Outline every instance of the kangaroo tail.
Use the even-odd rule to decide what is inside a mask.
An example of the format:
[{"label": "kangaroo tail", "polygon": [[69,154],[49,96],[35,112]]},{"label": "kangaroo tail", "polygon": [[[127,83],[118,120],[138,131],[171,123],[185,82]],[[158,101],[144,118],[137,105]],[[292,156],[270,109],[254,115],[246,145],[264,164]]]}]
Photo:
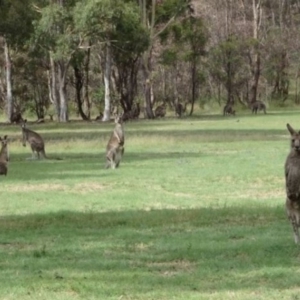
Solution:
[{"label": "kangaroo tail", "polygon": [[48,157],[45,152],[45,150],[44,148],[41,152],[44,158],[50,160],[64,160],[62,158],[58,157]]}]

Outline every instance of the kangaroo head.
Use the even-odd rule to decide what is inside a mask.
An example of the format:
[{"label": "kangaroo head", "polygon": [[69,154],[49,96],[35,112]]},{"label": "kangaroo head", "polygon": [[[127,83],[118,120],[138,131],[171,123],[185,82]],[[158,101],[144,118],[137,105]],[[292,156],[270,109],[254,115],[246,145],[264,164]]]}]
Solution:
[{"label": "kangaroo head", "polygon": [[7,146],[8,142],[7,135],[5,135],[4,138],[1,138],[0,136],[0,140],[2,147],[2,149]]},{"label": "kangaroo head", "polygon": [[27,120],[28,119],[23,119],[25,120],[22,120],[21,124],[21,128],[24,129],[26,128]]},{"label": "kangaroo head", "polygon": [[116,114],[114,120],[116,124],[122,124],[123,122],[123,115],[125,114]]},{"label": "kangaroo head", "polygon": [[300,131],[298,132],[293,129],[290,124],[287,124],[287,128],[291,135],[291,149],[295,150],[296,152],[300,152]]}]

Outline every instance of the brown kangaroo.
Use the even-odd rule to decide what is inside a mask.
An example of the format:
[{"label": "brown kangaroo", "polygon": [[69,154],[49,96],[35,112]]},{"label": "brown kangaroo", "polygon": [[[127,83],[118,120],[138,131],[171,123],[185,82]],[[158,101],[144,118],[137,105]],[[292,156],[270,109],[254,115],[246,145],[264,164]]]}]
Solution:
[{"label": "brown kangaroo", "polygon": [[45,146],[43,138],[37,133],[31,130],[26,127],[27,119],[26,119],[22,122],[21,126],[22,130],[22,143],[25,148],[26,144],[26,141],[30,144],[32,152],[32,159],[35,159],[35,151],[37,154],[37,158],[40,159],[40,155],[41,153],[44,159],[48,158],[47,157],[45,153]]},{"label": "brown kangaroo", "polygon": [[113,169],[118,168],[121,160],[124,153],[124,147],[125,139],[123,123],[123,116],[118,114],[115,118],[115,124],[116,124],[113,132],[110,138],[106,148],[106,168],[112,167],[111,168]]},{"label": "brown kangaroo", "polygon": [[287,124],[287,128],[290,133],[291,137],[291,149],[289,154],[286,159],[285,166],[285,171],[286,193],[286,207],[287,215],[291,223],[293,230],[295,243],[299,243],[299,237],[300,217],[300,131],[298,132],[293,129],[290,124]]},{"label": "brown kangaroo", "polygon": [[5,135],[3,139],[0,137],[1,146],[0,155],[0,175],[5,175],[6,177],[8,170],[8,163],[9,157],[8,146],[8,142],[7,135]]},{"label": "brown kangaroo", "polygon": [[155,110],[155,117],[164,117],[166,114],[166,105],[164,104],[157,106]]}]

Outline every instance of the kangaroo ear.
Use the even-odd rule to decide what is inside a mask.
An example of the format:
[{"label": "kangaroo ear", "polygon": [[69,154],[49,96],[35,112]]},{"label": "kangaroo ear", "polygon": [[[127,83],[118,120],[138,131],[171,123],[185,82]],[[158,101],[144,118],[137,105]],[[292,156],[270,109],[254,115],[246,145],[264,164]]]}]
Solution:
[{"label": "kangaroo ear", "polygon": [[8,136],[6,134],[4,137],[4,140],[6,140]]},{"label": "kangaroo ear", "polygon": [[295,130],[293,129],[289,123],[287,123],[287,128],[291,135],[296,134]]}]

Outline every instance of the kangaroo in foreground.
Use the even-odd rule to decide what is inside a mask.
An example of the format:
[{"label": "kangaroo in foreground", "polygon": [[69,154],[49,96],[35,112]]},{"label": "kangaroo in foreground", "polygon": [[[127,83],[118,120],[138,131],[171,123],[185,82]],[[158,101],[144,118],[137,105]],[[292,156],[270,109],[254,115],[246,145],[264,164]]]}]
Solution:
[{"label": "kangaroo in foreground", "polygon": [[43,158],[47,159],[45,152],[45,146],[43,138],[37,133],[31,130],[26,127],[27,123],[27,119],[26,119],[22,122],[21,126],[22,130],[22,143],[25,148],[26,144],[26,141],[30,144],[32,152],[32,159],[35,159],[35,151],[37,154],[38,159],[40,159],[40,154],[42,154]]},{"label": "kangaroo in foreground", "polygon": [[264,114],[266,114],[266,105],[261,101],[256,101],[252,103],[251,106],[252,113],[258,114],[257,113],[257,111],[262,111],[260,110],[264,111]]},{"label": "kangaroo in foreground", "polygon": [[124,153],[124,147],[125,139],[123,123],[123,116],[118,114],[115,118],[115,124],[116,124],[113,132],[110,138],[106,148],[106,168],[112,167],[111,168],[113,169],[118,168],[121,160]]},{"label": "kangaroo in foreground", "polygon": [[296,131],[292,128],[290,124],[287,124],[287,128],[291,135],[291,149],[289,154],[286,159],[285,166],[286,195],[286,207],[287,215],[291,223],[293,230],[295,243],[299,243],[300,239],[299,238],[300,216],[300,131]]},{"label": "kangaroo in foreground", "polygon": [[8,146],[8,142],[7,135],[5,135],[3,139],[0,137],[1,146],[0,155],[0,175],[5,175],[6,177],[8,170],[8,163],[9,157]]}]

